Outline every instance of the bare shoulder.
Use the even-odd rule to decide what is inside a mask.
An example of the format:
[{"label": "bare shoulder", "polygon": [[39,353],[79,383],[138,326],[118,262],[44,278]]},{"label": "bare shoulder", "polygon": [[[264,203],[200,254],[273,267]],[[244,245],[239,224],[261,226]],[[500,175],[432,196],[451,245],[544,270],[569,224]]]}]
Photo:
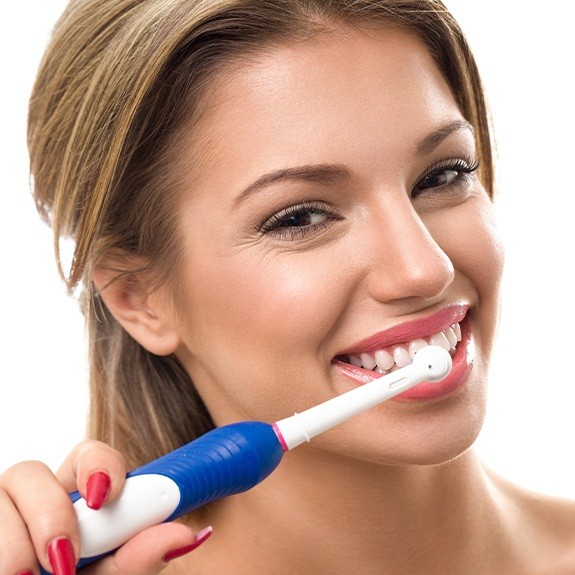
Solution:
[{"label": "bare shoulder", "polygon": [[575,500],[565,499],[537,493],[516,485],[490,472],[492,482],[499,492],[502,504],[507,508],[507,515],[513,536],[513,545],[528,567],[528,573],[536,575],[573,575],[575,571]]},{"label": "bare shoulder", "polygon": [[[547,556],[548,565],[543,567],[542,573],[553,573],[559,575],[571,575],[575,573],[575,501],[547,496],[534,493],[525,490],[522,495],[527,515],[527,520],[535,527],[534,534],[540,541],[539,548]],[[552,565],[552,571],[548,570]]]},{"label": "bare shoulder", "polygon": [[575,501],[540,495],[526,491],[523,495],[527,511],[534,517],[534,524],[540,528],[540,537],[550,553],[548,555],[550,563],[555,559],[552,573],[571,575],[575,572]]}]

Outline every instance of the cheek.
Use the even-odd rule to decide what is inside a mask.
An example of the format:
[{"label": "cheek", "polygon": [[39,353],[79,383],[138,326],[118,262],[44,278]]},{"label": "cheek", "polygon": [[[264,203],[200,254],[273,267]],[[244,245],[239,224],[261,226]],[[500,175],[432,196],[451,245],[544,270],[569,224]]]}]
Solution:
[{"label": "cheek", "polygon": [[458,208],[449,221],[437,222],[434,236],[453,263],[455,270],[463,276],[477,294],[477,311],[476,315],[480,328],[483,333],[486,350],[490,348],[497,322],[501,281],[504,261],[504,251],[495,219],[493,203],[486,197],[477,199]]},{"label": "cheek", "polygon": [[246,293],[251,300],[259,302],[257,312],[254,318],[259,325],[269,325],[270,332],[280,334],[285,331],[285,335],[302,334],[314,330],[314,318],[319,319],[322,309],[321,303],[322,297],[325,293],[325,281],[316,262],[305,263],[289,256],[276,258],[270,257],[249,276],[245,278]]},{"label": "cheek", "polygon": [[309,354],[316,353],[326,332],[332,325],[338,308],[339,290],[332,284],[336,280],[332,266],[317,253],[303,254],[274,253],[259,257],[256,251],[247,249],[227,259],[210,258],[188,275],[195,286],[188,291],[186,306],[193,310],[188,332],[197,327],[202,339],[189,344],[192,349],[208,349],[210,345],[219,347],[220,355],[230,361],[250,361],[251,365],[266,365],[270,368],[282,358],[282,363],[297,356],[302,362]]},{"label": "cheek", "polygon": [[337,311],[343,304],[342,290],[333,284],[338,280],[332,266],[324,262],[320,255],[301,254],[297,257],[279,253],[262,257],[248,250],[227,259],[205,258],[188,277],[194,285],[181,305],[191,311],[185,325],[183,361],[216,421],[221,424],[240,419],[257,419],[272,421],[307,405],[312,405],[324,399],[325,389],[320,385],[309,385],[310,381],[323,381],[330,358],[321,350],[337,318]]},{"label": "cheek", "polygon": [[478,290],[480,298],[480,303],[493,300],[494,305],[498,303],[504,259],[504,250],[495,220],[493,207],[491,203],[486,203],[481,208],[465,215],[458,223],[455,232],[460,239],[454,250],[454,265],[471,280]]}]

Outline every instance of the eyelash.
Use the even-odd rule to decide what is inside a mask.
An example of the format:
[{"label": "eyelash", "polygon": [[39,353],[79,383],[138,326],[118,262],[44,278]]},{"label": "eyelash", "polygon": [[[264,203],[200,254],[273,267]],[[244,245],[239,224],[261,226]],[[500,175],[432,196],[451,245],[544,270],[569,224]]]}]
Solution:
[{"label": "eyelash", "polygon": [[[324,228],[328,226],[330,221],[334,221],[342,219],[336,211],[332,208],[327,208],[324,203],[309,202],[305,202],[298,205],[290,206],[273,215],[264,222],[260,227],[262,234],[273,234],[282,240],[291,240],[302,239],[309,234]],[[300,226],[296,225],[292,226],[288,225],[289,219],[308,214],[322,216],[325,218],[320,222]]]},{"label": "eyelash", "polygon": [[[411,198],[416,198],[419,194],[429,190],[449,190],[460,185],[472,174],[479,168],[479,161],[477,160],[459,158],[444,161],[427,169],[423,176],[418,180],[411,193]],[[437,186],[431,186],[417,190],[418,186],[420,186],[424,180],[432,176],[436,176],[447,171],[457,172],[453,181]]]},{"label": "eyelash", "polygon": [[[328,226],[330,221],[337,221],[343,218],[332,208],[328,209],[323,203],[315,202],[305,202],[298,205],[290,206],[271,216],[259,227],[262,234],[272,234],[281,240],[292,240],[303,239],[309,234],[320,230]],[[466,159],[461,158],[444,161],[427,169],[423,176],[418,180],[411,193],[412,199],[428,190],[450,190],[457,186],[461,186],[465,179],[478,169],[480,163],[476,160]],[[417,190],[418,186],[427,178],[438,175],[447,171],[452,171],[458,173],[451,182],[437,186],[431,186]],[[290,218],[306,215],[322,215],[324,219],[320,222],[304,225],[289,225]]]}]

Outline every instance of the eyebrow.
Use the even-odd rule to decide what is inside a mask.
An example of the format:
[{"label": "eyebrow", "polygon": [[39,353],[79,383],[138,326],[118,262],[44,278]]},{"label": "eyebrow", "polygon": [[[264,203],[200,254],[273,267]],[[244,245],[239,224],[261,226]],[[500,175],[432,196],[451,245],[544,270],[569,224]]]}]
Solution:
[{"label": "eyebrow", "polygon": [[304,181],[317,183],[325,185],[345,182],[351,178],[351,173],[345,166],[338,164],[318,164],[316,165],[306,165],[275,170],[263,175],[243,190],[236,199],[235,203],[238,204],[248,196],[259,190],[279,181]]},{"label": "eyebrow", "polygon": [[472,125],[465,120],[456,120],[444,126],[425,137],[419,142],[416,149],[416,153],[420,156],[428,155],[432,152],[448,137],[455,132],[462,130],[466,130],[470,131],[472,135],[475,135],[475,131]]},{"label": "eyebrow", "polygon": [[[234,201],[237,206],[247,197],[277,182],[294,181],[312,182],[326,185],[345,182],[351,178],[351,171],[342,164],[319,164],[315,165],[307,165],[278,169],[265,174],[260,177],[243,189]],[[455,132],[462,130],[469,130],[473,135],[475,132],[472,125],[464,120],[457,120],[442,127],[423,138],[418,144],[416,148],[417,155],[422,156],[430,154],[447,138]]]}]

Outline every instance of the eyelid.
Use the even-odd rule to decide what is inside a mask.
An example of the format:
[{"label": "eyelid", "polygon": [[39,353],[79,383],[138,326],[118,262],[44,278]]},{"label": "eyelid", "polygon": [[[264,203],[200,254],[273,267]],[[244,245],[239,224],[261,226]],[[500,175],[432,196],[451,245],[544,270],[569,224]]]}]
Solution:
[{"label": "eyelid", "polygon": [[[459,172],[464,175],[469,175],[473,173],[479,168],[480,162],[478,158],[464,155],[460,156],[438,161],[429,165],[417,179],[411,188],[411,195],[413,196],[414,192],[422,181],[429,176],[435,173],[450,169]],[[447,184],[447,186],[454,185],[452,184]]]},{"label": "eyelid", "polygon": [[305,201],[298,204],[290,205],[279,210],[264,219],[262,223],[257,226],[258,232],[264,235],[276,233],[279,236],[283,234],[290,234],[294,237],[290,238],[294,240],[296,235],[302,237],[311,232],[318,227],[324,227],[328,222],[309,226],[281,226],[277,225],[283,220],[288,217],[306,211],[312,211],[325,214],[328,220],[339,220],[343,218],[334,207],[323,202],[315,201]]},{"label": "eyelid", "polygon": [[432,163],[422,171],[422,175],[417,178],[416,184],[428,175],[439,170],[451,168],[458,168],[465,171],[472,172],[478,169],[480,163],[478,158],[474,156],[462,155],[463,156],[449,158]]}]

